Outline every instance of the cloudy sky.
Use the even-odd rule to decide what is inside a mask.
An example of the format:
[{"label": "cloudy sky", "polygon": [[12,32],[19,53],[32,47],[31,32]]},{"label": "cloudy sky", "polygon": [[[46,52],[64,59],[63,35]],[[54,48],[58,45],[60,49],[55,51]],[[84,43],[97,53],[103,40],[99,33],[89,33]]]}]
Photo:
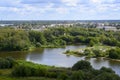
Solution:
[{"label": "cloudy sky", "polygon": [[92,20],[115,19],[120,19],[120,0],[0,0],[0,18],[4,20]]}]

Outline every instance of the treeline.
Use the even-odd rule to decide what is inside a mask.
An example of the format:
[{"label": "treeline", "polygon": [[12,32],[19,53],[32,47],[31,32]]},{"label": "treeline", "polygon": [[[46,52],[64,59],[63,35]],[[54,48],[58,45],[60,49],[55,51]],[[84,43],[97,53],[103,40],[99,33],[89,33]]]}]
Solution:
[{"label": "treeline", "polygon": [[58,80],[120,80],[120,77],[117,75],[115,73],[112,69],[103,67],[99,70],[97,70],[93,69],[91,65],[88,61],[82,61],[84,60],[80,61],[79,61],[75,64],[74,64],[72,68],[63,68],[53,67],[41,65],[31,63],[25,62],[19,64],[14,67],[12,72],[12,76],[17,77],[41,77],[50,78]]},{"label": "treeline", "polygon": [[55,27],[53,28],[47,28],[44,30],[40,32],[41,31],[27,31],[21,30],[7,29],[0,29],[0,50],[7,51],[5,50],[12,51],[18,51],[29,50],[31,46],[32,47],[64,47],[66,45],[71,44],[75,44],[79,43],[86,44],[89,46],[93,46],[97,44],[100,44],[112,46],[116,46],[120,47],[120,33],[118,32],[107,31],[107,32],[103,30],[99,30],[94,28],[88,28],[72,27],[59,27],[55,28]]},{"label": "treeline", "polygon": [[8,29],[0,29],[0,50],[3,51],[15,51],[28,50],[30,46],[29,36],[28,38],[29,35],[28,32],[21,30],[17,30],[6,28]]}]

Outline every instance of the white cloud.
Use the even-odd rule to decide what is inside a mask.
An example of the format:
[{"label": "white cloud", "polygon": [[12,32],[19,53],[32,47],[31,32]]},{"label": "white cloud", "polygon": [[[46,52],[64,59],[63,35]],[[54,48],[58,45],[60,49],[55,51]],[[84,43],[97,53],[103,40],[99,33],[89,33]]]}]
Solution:
[{"label": "white cloud", "polygon": [[[22,15],[27,16],[27,15],[32,16],[36,15],[40,16],[41,14],[46,15],[44,14],[48,15],[46,14],[50,15],[48,14],[55,15],[53,14],[57,15],[61,15],[65,16],[69,15],[73,15],[78,17],[82,15],[87,15],[85,16],[92,15],[105,14],[110,12],[111,13],[118,12],[119,14],[120,8],[120,3],[115,4],[115,0],[60,0],[57,2],[53,1],[52,3],[52,0],[51,0],[47,2],[41,3],[40,2],[40,0],[38,0],[39,2],[39,3],[37,3],[31,4],[33,3],[29,4],[20,2],[24,0],[0,0],[0,13],[3,14],[6,12],[7,13],[15,15],[24,16]],[[25,2],[30,1],[28,0]]]},{"label": "white cloud", "polygon": [[101,3],[103,1],[101,0],[89,0],[93,3]]},{"label": "white cloud", "polygon": [[77,6],[77,5],[79,1],[80,0],[61,0],[65,5],[70,6]]},{"label": "white cloud", "polygon": [[70,11],[66,8],[61,8],[63,7],[60,8],[56,8],[56,11],[61,14],[66,14]]},{"label": "white cloud", "polygon": [[106,3],[112,3],[116,0],[90,0],[91,3],[99,4]]}]

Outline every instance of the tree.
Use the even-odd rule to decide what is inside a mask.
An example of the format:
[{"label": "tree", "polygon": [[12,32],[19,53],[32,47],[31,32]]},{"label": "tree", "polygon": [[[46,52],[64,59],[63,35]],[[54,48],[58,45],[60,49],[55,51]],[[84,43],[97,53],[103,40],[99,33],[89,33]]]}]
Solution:
[{"label": "tree", "polygon": [[39,41],[39,43],[44,45],[45,43],[46,45],[46,40],[43,34],[43,33],[36,31],[30,31],[29,33],[29,37],[30,41],[34,43],[38,43]]},{"label": "tree", "polygon": [[0,58],[0,69],[5,69],[12,68],[14,64],[14,59],[9,57],[5,58]]},{"label": "tree", "polygon": [[73,65],[72,70],[88,70],[92,69],[92,67],[90,63],[90,62],[84,60],[80,60],[82,61],[79,61]]},{"label": "tree", "polygon": [[114,73],[116,73],[110,68],[103,67],[99,70],[102,72]]},{"label": "tree", "polygon": [[108,51],[109,55],[108,57],[114,59],[120,59],[120,48],[115,48],[117,49],[112,49]]},{"label": "tree", "polygon": [[91,50],[90,49],[86,49],[85,48],[84,53],[86,56],[90,54],[91,54]]},{"label": "tree", "polygon": [[102,57],[103,56],[102,53],[104,53],[100,50],[93,50],[93,52],[95,55],[95,57]]},{"label": "tree", "polygon": [[92,40],[90,40],[89,45],[90,47],[91,45],[91,47],[95,45],[94,41]]}]

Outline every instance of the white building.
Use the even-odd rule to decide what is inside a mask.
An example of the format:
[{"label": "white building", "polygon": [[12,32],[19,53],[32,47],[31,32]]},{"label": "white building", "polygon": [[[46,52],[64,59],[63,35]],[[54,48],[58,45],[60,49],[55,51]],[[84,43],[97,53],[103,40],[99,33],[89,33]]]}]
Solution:
[{"label": "white building", "polygon": [[98,26],[95,28],[100,29],[102,29],[106,31],[118,31],[116,27],[110,26]]}]

